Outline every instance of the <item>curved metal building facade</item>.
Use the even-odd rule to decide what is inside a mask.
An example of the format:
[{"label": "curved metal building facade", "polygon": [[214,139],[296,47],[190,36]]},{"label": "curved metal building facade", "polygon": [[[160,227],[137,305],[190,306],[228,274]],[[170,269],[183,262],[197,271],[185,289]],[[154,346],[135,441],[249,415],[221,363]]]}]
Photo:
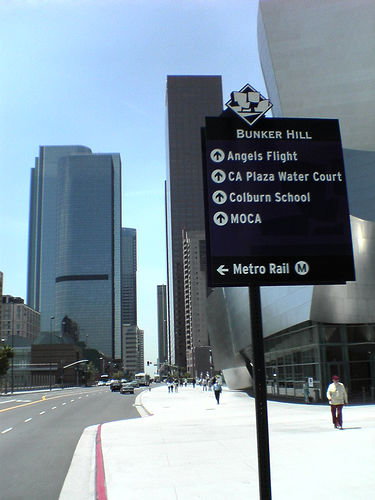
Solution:
[{"label": "curved metal building facade", "polygon": [[[278,287],[263,287],[261,293],[268,391],[276,395],[302,397],[302,385],[307,378],[311,381],[310,394],[316,400],[321,399],[333,373],[339,374],[349,388],[350,393],[365,400],[374,399],[375,371],[375,145],[374,137],[375,49],[373,30],[375,19],[375,4],[370,0],[317,1],[305,0],[259,0],[258,29],[259,53],[269,98],[273,104],[274,117],[314,117],[339,119],[343,144],[356,274],[356,281],[341,285]],[[249,301],[247,288],[213,290],[209,297],[210,336],[215,346],[215,365],[223,369],[228,385],[234,388],[251,387],[251,350],[249,315]]]}]

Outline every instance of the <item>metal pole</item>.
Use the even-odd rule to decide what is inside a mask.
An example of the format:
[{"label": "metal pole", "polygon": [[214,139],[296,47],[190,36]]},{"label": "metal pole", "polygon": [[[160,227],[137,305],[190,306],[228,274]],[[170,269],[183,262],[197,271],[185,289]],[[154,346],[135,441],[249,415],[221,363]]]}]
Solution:
[{"label": "metal pole", "polygon": [[259,286],[253,285],[249,287],[249,299],[252,337],[253,357],[254,365],[253,370],[255,395],[256,417],[257,439],[259,487],[260,500],[271,500],[271,483],[270,466],[269,443],[267,403],[266,373],[265,369],[264,348],[262,326],[261,308],[260,291]]}]

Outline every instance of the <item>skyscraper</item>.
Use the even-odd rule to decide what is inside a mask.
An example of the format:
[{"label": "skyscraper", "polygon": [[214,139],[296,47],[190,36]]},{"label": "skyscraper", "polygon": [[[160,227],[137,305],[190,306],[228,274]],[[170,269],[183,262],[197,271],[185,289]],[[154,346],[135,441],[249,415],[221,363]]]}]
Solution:
[{"label": "skyscraper", "polygon": [[183,267],[183,252],[182,231],[204,231],[204,213],[200,131],[205,122],[205,116],[218,116],[222,111],[222,89],[220,76],[167,76],[167,135],[168,139],[167,210],[168,278],[168,292],[170,308],[170,333],[171,361],[179,366],[186,367],[185,313],[184,302]]},{"label": "skyscraper", "polygon": [[42,146],[33,171],[32,169],[29,238],[28,304],[41,313],[41,330],[46,332],[52,329],[63,335],[62,322],[69,320],[78,324],[79,339],[87,342],[89,346],[97,349],[112,358],[121,358],[121,275],[120,271],[121,191],[121,162],[119,154],[92,154],[90,149],[82,146]]},{"label": "skyscraper", "polygon": [[157,300],[158,322],[158,359],[159,367],[163,364],[168,362],[168,344],[167,325],[167,300],[166,285],[157,285]]},{"label": "skyscraper", "polygon": [[[212,350],[208,334],[206,308],[207,302],[206,256],[205,233],[202,231],[183,231],[183,251],[185,314],[186,347],[187,365],[187,370],[192,376],[199,377],[201,373],[205,373],[210,370],[209,354]],[[206,351],[206,364],[200,362],[205,356],[201,354]]]},{"label": "skyscraper", "polygon": [[123,325],[123,368],[126,376],[134,376],[136,373],[144,371],[144,331],[140,329],[135,325]]},{"label": "skyscraper", "polygon": [[121,282],[122,294],[121,305],[121,324],[133,325],[137,325],[137,281],[136,277],[137,269],[137,234],[136,229],[128,228],[122,228],[121,233]]}]

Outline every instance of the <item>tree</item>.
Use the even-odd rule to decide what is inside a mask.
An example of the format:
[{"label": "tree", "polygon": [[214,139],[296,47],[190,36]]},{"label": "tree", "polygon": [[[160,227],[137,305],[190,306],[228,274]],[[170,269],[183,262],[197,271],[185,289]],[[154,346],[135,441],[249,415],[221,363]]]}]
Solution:
[{"label": "tree", "polygon": [[97,378],[98,372],[98,371],[94,363],[90,361],[87,365],[87,375],[88,381],[92,382],[93,381]]},{"label": "tree", "polygon": [[14,352],[12,348],[10,346],[4,345],[0,350],[0,376],[2,376],[6,375],[9,368],[10,362],[10,358],[11,360],[14,356]]},{"label": "tree", "polygon": [[123,371],[121,370],[118,371],[113,373],[112,376],[113,379],[120,380],[125,377],[125,375]]}]

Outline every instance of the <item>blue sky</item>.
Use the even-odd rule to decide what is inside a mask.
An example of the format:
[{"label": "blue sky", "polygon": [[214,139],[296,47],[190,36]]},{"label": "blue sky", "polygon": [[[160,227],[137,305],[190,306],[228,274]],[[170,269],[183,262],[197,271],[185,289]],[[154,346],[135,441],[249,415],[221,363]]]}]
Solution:
[{"label": "blue sky", "polygon": [[138,239],[138,324],[145,332],[145,359],[157,360],[157,343],[156,285],[166,283],[165,226],[164,213],[164,181],[166,177],[165,88],[167,75],[222,75],[224,103],[232,90],[238,90],[247,82],[266,95],[258,57],[256,30],[258,0],[106,0],[0,0],[0,56],[2,71],[0,82],[1,213],[0,222],[0,269],[4,274],[4,293],[26,298],[26,285],[30,172],[41,145],[57,145],[80,144],[90,147],[93,152],[120,153],[123,167],[123,226],[136,228]]}]

